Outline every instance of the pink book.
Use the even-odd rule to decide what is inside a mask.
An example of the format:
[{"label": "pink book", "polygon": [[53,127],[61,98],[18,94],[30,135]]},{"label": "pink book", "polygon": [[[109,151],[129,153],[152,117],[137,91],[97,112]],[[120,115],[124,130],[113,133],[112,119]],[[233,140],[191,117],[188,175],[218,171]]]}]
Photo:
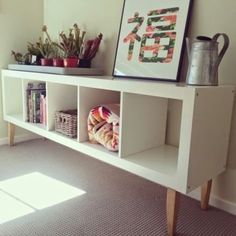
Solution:
[{"label": "pink book", "polygon": [[43,123],[41,124],[46,125],[46,100],[45,95],[41,94],[40,97],[40,123]]}]

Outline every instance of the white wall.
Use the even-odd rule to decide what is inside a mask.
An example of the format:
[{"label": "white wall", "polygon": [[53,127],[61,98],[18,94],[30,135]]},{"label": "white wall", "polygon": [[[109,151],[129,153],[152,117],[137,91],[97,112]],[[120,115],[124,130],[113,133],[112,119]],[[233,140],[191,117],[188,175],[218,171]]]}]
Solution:
[{"label": "white wall", "polygon": [[[41,28],[43,24],[43,0],[1,0],[0,5],[0,30],[1,34],[0,39],[0,68],[6,68],[8,64],[14,61],[11,55],[11,50],[21,51],[22,52],[26,51],[27,42],[32,42],[38,39],[41,33]],[[2,118],[2,95],[0,91],[0,139],[7,136],[6,128],[6,124]],[[17,134],[22,134],[22,130],[18,130]],[[12,99],[14,99],[14,95],[12,95]]]},{"label": "white wall", "polygon": [[101,0],[97,1],[91,0],[60,0],[60,4],[58,4],[58,0],[44,0],[44,21],[52,35],[52,38],[58,39],[58,32],[63,31],[68,32],[68,29],[72,27],[74,23],[77,23],[79,27],[83,29],[87,32],[86,35],[87,38],[94,38],[101,32],[104,36],[99,52],[95,59],[92,63],[96,66],[97,65],[101,66],[105,69],[107,74],[112,74],[113,61],[120,22],[120,16],[123,4],[123,0],[117,0],[113,1],[107,0]]},{"label": "white wall", "polygon": [[[60,0],[60,5],[57,0],[44,0],[44,21],[48,26],[50,31],[55,39],[60,30],[66,30],[76,22],[81,26],[91,33],[89,34],[94,36],[100,32],[104,33],[104,38],[100,52],[94,64],[102,66],[106,69],[106,74],[111,74],[112,70],[115,52],[122,8],[123,0],[109,1],[111,0],[102,0],[98,1],[90,0]],[[224,32],[228,34],[231,40],[230,46],[220,66],[219,75],[220,83],[231,84],[236,84],[235,74],[236,48],[236,30],[232,22],[235,15],[236,1],[207,0],[194,0],[193,14],[191,15],[189,36],[194,37],[197,35],[205,35],[212,36],[217,32]],[[235,107],[233,121],[229,155],[228,168],[226,172],[217,178],[214,185],[213,194],[219,197],[236,204],[236,116],[236,109]],[[186,71],[186,66],[183,71]]]}]

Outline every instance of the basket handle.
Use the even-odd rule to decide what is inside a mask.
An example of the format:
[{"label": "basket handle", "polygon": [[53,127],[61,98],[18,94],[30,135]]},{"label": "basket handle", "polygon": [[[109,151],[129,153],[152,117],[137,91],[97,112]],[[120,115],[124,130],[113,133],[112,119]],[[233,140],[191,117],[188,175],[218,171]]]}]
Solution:
[{"label": "basket handle", "polygon": [[62,123],[66,123],[66,118],[59,117],[59,122]]}]

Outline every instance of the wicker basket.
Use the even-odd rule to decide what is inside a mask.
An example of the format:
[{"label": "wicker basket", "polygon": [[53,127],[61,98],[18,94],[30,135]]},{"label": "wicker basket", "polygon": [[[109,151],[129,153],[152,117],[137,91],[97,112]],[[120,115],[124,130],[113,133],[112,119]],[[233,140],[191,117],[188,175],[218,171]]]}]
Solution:
[{"label": "wicker basket", "polygon": [[77,137],[77,110],[68,110],[64,111],[57,111],[55,115],[55,131],[59,132],[72,138]]}]

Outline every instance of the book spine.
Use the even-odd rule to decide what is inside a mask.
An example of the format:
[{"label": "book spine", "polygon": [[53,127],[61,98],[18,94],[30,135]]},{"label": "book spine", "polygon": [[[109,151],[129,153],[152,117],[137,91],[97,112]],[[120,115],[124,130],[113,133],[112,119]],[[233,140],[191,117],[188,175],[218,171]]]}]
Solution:
[{"label": "book spine", "polygon": [[46,127],[47,123],[47,117],[46,102],[46,98],[44,95],[43,102],[43,123]]},{"label": "book spine", "polygon": [[29,122],[31,122],[32,124],[33,120],[33,104],[32,99],[32,95],[30,92],[29,99]]},{"label": "book spine", "polygon": [[30,120],[30,116],[29,118],[30,114],[30,106],[29,102],[30,98],[30,90],[27,89],[26,92],[26,104],[27,102],[26,106],[27,112],[26,110],[27,114],[26,121],[29,122]]},{"label": "book spine", "polygon": [[33,123],[36,123],[36,92],[34,91],[32,91],[31,96],[32,94],[31,99],[32,97],[32,103],[33,117]]},{"label": "book spine", "polygon": [[44,124],[43,123],[43,103],[44,95],[42,94],[40,94],[40,123]]}]

